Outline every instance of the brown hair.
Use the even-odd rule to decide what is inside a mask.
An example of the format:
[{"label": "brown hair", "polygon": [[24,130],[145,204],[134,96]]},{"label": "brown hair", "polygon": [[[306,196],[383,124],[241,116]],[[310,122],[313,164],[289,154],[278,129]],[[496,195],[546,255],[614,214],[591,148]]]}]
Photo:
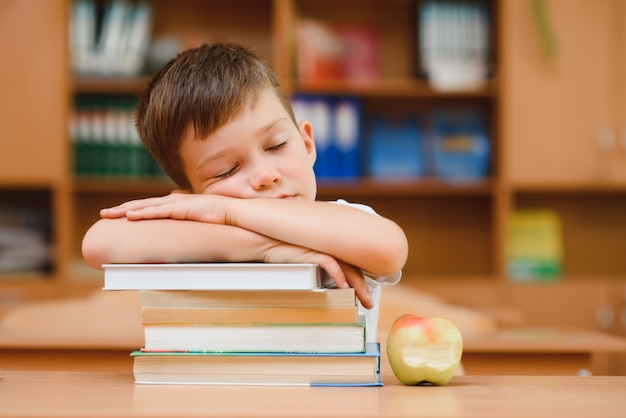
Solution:
[{"label": "brown hair", "polygon": [[288,97],[281,87],[275,73],[263,59],[252,50],[239,45],[218,43],[204,45],[183,52],[169,62],[153,76],[146,90],[140,98],[137,109],[135,122],[140,137],[147,148],[170,178],[182,189],[192,189],[185,174],[179,151],[181,140],[187,129],[193,126],[197,140],[203,139],[239,115],[250,100],[254,103],[265,89],[271,88],[284,106],[292,120],[296,123]]}]

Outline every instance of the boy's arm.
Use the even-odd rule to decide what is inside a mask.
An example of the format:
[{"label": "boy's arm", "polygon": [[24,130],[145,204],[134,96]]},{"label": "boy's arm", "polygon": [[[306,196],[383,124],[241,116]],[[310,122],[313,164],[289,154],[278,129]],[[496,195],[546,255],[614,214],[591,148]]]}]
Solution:
[{"label": "boy's arm", "polygon": [[402,268],[407,258],[408,248],[406,237],[400,227],[388,219],[346,206],[325,202],[279,199],[239,199],[213,195],[191,194],[173,194],[166,196],[134,201],[102,211],[102,217],[126,216],[131,220],[172,218],[236,226],[280,241],[307,248],[330,255],[378,276],[386,276],[394,273]]},{"label": "boy's arm", "polygon": [[261,199],[230,199],[227,211],[227,223],[257,232],[285,242],[306,247],[332,255],[377,276],[388,276],[402,269],[407,258],[408,246],[405,234],[399,226],[388,219],[351,207],[328,202],[291,200]]},{"label": "boy's arm", "polygon": [[338,287],[353,287],[364,306],[371,307],[371,300],[367,286],[361,274],[352,267],[328,255],[302,247],[287,244],[241,228],[226,225],[167,219],[159,219],[133,222],[123,218],[98,220],[86,233],[82,245],[83,258],[94,268],[100,268],[103,263],[164,263],[187,262],[245,262],[254,261],[278,263],[291,262],[314,263],[325,269],[334,280]]},{"label": "boy's arm", "polygon": [[83,257],[93,268],[100,268],[103,263],[147,263],[154,262],[172,263],[176,262],[219,261],[228,262],[259,261],[262,254],[270,245],[270,241],[266,238],[242,229],[221,225],[192,222],[181,222],[170,219],[159,219],[142,222],[132,222],[125,218],[99,220],[88,230],[83,239],[82,246]]}]

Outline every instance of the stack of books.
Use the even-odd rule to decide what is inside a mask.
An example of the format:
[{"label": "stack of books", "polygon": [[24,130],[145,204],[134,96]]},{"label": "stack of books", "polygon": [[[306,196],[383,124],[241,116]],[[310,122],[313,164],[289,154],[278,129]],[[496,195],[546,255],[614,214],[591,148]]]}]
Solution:
[{"label": "stack of books", "polygon": [[105,290],[138,290],[145,346],[133,353],[135,382],[143,383],[230,384],[340,386],[381,386],[380,367],[380,347],[378,343],[366,343],[365,324],[359,315],[354,289],[334,289],[332,282],[316,264],[207,263],[203,264],[105,264]]}]

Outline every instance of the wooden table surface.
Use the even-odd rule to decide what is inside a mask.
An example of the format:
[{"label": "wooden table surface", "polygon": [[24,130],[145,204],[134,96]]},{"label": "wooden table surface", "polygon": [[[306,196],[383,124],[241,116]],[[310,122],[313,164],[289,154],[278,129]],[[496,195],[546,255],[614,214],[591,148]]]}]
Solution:
[{"label": "wooden table surface", "polygon": [[575,376],[457,376],[446,386],[403,386],[392,380],[383,387],[333,388],[246,386],[163,385],[135,385],[132,374],[110,372],[16,371],[0,370],[0,417],[7,417],[194,417],[198,416],[247,417],[398,417],[534,417],[567,418],[590,417],[626,417],[626,377],[608,376],[579,377]]},{"label": "wooden table surface", "polygon": [[[626,375],[626,339],[589,330],[565,330],[545,328],[507,329],[464,341],[463,365],[467,374],[480,375],[574,375],[586,370],[596,375]],[[143,338],[106,338],[72,339],[51,335],[34,335],[24,332],[4,332],[0,329],[0,367],[6,370],[109,371],[125,372],[133,370],[130,352],[143,345]],[[381,334],[382,354],[381,366],[384,374],[389,367],[385,351],[385,336]]]}]

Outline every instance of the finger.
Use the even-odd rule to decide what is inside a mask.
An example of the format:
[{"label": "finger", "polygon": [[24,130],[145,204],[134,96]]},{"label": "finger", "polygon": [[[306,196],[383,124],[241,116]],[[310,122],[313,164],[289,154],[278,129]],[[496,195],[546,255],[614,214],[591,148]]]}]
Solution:
[{"label": "finger", "polygon": [[329,256],[328,260],[318,262],[319,266],[324,269],[333,280],[338,288],[349,288],[350,285],[346,279],[345,275],[343,270],[337,261],[333,258]]},{"label": "finger", "polygon": [[370,309],[374,307],[369,290],[366,283],[365,283],[364,279],[361,279],[360,283],[353,287],[357,296],[364,308]]},{"label": "finger", "polygon": [[169,205],[160,205],[158,206],[152,206],[144,207],[126,212],[126,216],[129,220],[156,219],[162,219],[169,218],[176,219],[180,218],[176,216],[175,212],[173,212]]},{"label": "finger", "polygon": [[100,216],[103,218],[118,218],[126,216],[127,211],[129,210],[127,206],[123,205],[120,205],[108,208],[104,208],[100,210]]},{"label": "finger", "polygon": [[356,294],[362,305],[366,308],[371,309],[373,305],[369,289],[361,271],[353,266],[347,265],[344,269],[345,274],[347,282],[354,288]]},{"label": "finger", "polygon": [[105,208],[100,210],[100,214],[99,212],[101,218],[112,218],[110,219],[116,218],[120,218],[125,216],[125,212],[117,210],[113,208]]},{"label": "finger", "polygon": [[101,216],[103,215],[107,217],[117,217],[126,216],[127,213],[131,211],[135,211],[150,207],[156,207],[165,204],[174,198],[167,198],[173,195],[169,195],[165,196],[133,200],[123,203],[119,205],[108,208],[101,209]]}]

